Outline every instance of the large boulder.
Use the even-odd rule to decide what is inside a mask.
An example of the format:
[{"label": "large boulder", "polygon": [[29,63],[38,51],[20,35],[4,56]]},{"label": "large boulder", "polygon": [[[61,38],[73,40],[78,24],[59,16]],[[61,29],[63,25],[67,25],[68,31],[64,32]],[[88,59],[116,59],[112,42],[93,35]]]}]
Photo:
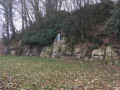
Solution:
[{"label": "large boulder", "polygon": [[[39,56],[42,50],[42,47],[38,45],[25,45],[22,49],[22,55],[27,56]],[[21,53],[21,50],[20,51]]]},{"label": "large boulder", "polygon": [[94,51],[93,49],[92,55],[92,59],[97,60],[103,60],[105,56],[105,50],[103,49],[95,49]]},{"label": "large boulder", "polygon": [[80,48],[82,47],[78,45],[76,45],[74,49],[74,54],[75,58],[79,60],[80,59],[84,58],[86,54],[86,52],[84,48]]},{"label": "large boulder", "polygon": [[10,54],[14,56],[15,55],[17,55],[19,48],[10,48]]},{"label": "large boulder", "polygon": [[105,63],[109,65],[117,65],[118,64],[119,58],[118,54],[115,52],[111,46],[108,46],[106,50]]},{"label": "large boulder", "polygon": [[11,50],[11,55],[13,55],[13,56],[17,54],[17,50]]},{"label": "large boulder", "polygon": [[52,57],[52,46],[47,46],[43,48],[41,53],[40,56],[41,57],[45,57],[49,58]]},{"label": "large boulder", "polygon": [[41,51],[41,47],[36,45],[34,46],[32,46],[31,49],[29,56],[39,56]]}]

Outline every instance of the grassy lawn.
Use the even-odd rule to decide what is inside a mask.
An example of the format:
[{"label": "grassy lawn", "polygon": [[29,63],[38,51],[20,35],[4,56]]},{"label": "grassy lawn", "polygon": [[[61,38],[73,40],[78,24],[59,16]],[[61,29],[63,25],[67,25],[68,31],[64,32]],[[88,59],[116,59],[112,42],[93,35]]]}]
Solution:
[{"label": "grassy lawn", "polygon": [[120,90],[120,67],[109,67],[101,64],[101,62],[85,63],[80,63],[73,61],[66,61],[56,60],[44,58],[31,57],[7,56],[1,56],[0,59],[0,89],[4,90],[8,89],[7,90],[31,90],[57,90],[55,89],[62,90],[92,90],[98,89],[113,90],[113,89]]}]

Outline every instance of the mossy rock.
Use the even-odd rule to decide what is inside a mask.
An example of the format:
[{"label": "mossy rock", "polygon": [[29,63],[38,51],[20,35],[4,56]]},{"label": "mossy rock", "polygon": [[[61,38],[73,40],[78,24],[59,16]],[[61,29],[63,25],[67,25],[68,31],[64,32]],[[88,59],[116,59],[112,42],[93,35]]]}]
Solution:
[{"label": "mossy rock", "polygon": [[69,56],[73,55],[73,48],[69,46],[67,46],[66,49],[66,55]]},{"label": "mossy rock", "polygon": [[85,49],[78,45],[76,45],[74,49],[74,55],[77,61],[78,60],[79,60],[85,57],[86,53]]},{"label": "mossy rock", "polygon": [[105,63],[112,66],[113,65],[118,65],[119,59],[119,57],[117,53],[113,50],[111,46],[108,46],[106,50]]},{"label": "mossy rock", "polygon": [[45,57],[49,58],[52,57],[52,48],[53,50],[52,46],[48,46],[43,48],[41,53],[40,56],[41,57]]}]

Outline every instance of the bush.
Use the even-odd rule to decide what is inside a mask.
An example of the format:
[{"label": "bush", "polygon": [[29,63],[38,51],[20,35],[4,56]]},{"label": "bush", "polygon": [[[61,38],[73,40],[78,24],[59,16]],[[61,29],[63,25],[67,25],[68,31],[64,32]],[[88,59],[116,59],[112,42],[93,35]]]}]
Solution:
[{"label": "bush", "polygon": [[113,10],[111,10],[111,15],[112,15],[107,21],[105,27],[104,27],[108,35],[110,33],[116,33],[114,34],[119,35],[120,33],[120,2],[118,1],[119,2],[115,5],[118,6]]},{"label": "bush", "polygon": [[68,16],[72,15],[68,12],[63,10],[56,12],[52,14],[52,15],[48,17],[44,17],[42,23],[43,21],[43,24],[46,29],[50,29],[55,27],[56,24],[61,24],[68,18],[70,17]]},{"label": "bush", "polygon": [[103,44],[103,41],[99,38],[91,36],[89,38],[89,42],[92,43],[96,44],[100,46]]},{"label": "bush", "polygon": [[107,33],[111,33],[112,32],[116,34],[119,34],[120,32],[120,8],[115,10],[112,12],[112,17],[108,19],[108,21],[106,23],[105,28],[107,32]]},{"label": "bush", "polygon": [[55,38],[57,34],[57,30],[55,29],[51,29],[53,30],[45,30],[41,32],[37,33],[33,32],[28,32],[24,35],[22,40],[24,44],[39,44],[43,46],[45,45],[49,45],[52,41],[53,43],[53,41]]},{"label": "bush", "polygon": [[[89,36],[90,32],[92,32],[94,26],[95,28],[95,25],[100,24],[106,21],[109,16],[110,16],[109,11],[112,7],[110,3],[110,5],[106,3],[97,3],[99,4],[89,5],[85,6],[72,12],[71,16],[68,18],[66,18],[66,21],[65,19],[63,23],[64,27],[64,31],[66,34],[67,39],[70,44],[75,44],[79,42],[83,42],[83,43],[87,41],[89,41],[89,39],[88,39],[90,35]],[[97,43],[101,45],[103,43],[100,41],[101,42],[95,41],[99,39],[95,39],[91,42],[93,43]]]}]

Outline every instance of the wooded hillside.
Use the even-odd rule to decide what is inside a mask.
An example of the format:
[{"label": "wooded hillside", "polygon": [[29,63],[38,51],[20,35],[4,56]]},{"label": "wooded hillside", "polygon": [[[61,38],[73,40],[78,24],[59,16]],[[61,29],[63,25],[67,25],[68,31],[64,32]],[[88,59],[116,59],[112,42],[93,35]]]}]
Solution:
[{"label": "wooded hillside", "polygon": [[[17,41],[21,39],[22,39],[24,43],[35,43],[43,45],[49,44],[55,39],[56,33],[59,30],[63,30],[67,38],[67,41],[72,45],[77,43],[80,42],[88,43],[89,42],[96,43],[99,45],[103,44],[103,40],[102,42],[99,37],[93,37],[96,35],[100,36],[100,37],[104,35],[110,35],[107,33],[112,33],[112,32],[116,34],[116,36],[119,36],[119,1],[116,3],[112,1],[108,0],[103,0],[99,1],[95,0],[74,0],[70,1],[58,0],[43,0],[45,1],[39,0],[19,0],[21,1],[13,0],[0,0],[1,10],[2,8],[1,12],[3,12],[1,20],[2,23],[1,32],[4,42],[5,45],[9,45],[11,41],[16,39]],[[19,21],[16,26],[15,22],[17,16],[17,20],[23,20],[20,24]],[[21,30],[18,31],[16,27],[20,26],[21,24]]]}]

